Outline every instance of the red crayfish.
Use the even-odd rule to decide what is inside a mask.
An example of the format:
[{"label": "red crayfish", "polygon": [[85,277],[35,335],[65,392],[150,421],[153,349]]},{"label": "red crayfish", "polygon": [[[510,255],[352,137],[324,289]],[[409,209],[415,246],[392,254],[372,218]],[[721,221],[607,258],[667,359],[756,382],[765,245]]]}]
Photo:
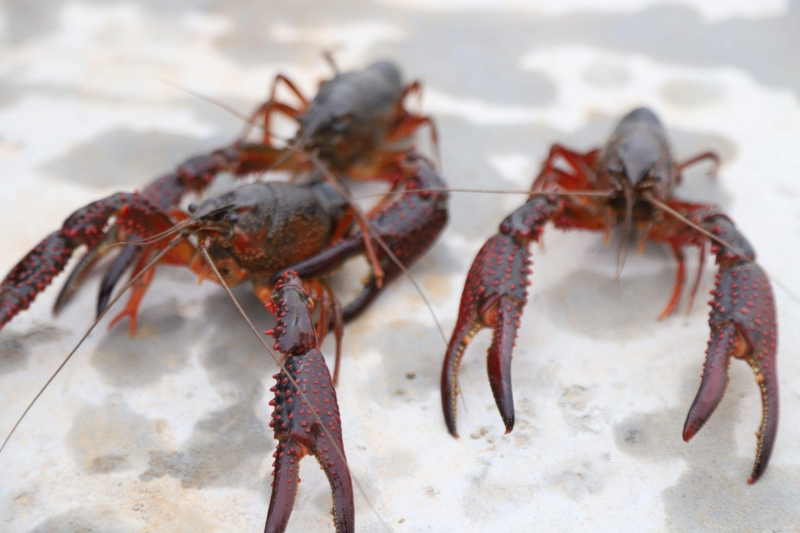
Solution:
[{"label": "red crayfish", "polygon": [[[337,372],[331,376],[317,344],[332,327],[340,340],[343,323],[360,313],[390,281],[429,249],[447,221],[447,196],[444,183],[429,161],[403,145],[418,126],[431,120],[404,109],[405,95],[420,88],[417,82],[404,88],[398,67],[383,60],[362,71],[341,73],[321,85],[318,95],[309,103],[283,75],[274,82],[285,82],[304,103],[298,110],[271,97],[252,117],[266,132],[261,143],[238,141],[230,146],[189,160],[137,193],[117,193],[79,209],[65,221],[61,229],[49,235],[13,268],[0,285],[0,327],[27,308],[66,266],[74,251],[85,245],[87,251],[64,286],[55,306],[60,310],[99,259],[116,243],[125,245],[101,283],[97,313],[104,313],[116,283],[133,265],[133,290],[126,307],[111,324],[127,316],[133,333],[138,307],[153,277],[156,264],[183,266],[226,287],[250,281],[256,295],[276,317],[277,325],[271,332],[284,361],[274,389],[272,425],[278,445],[266,532],[280,532],[287,526],[299,480],[297,461],[305,455],[315,455],[328,476],[333,492],[336,531],[354,531],[353,491],[343,447],[339,412],[334,388]],[[290,183],[256,181],[183,210],[178,207],[188,192],[203,193],[221,171],[243,176],[275,169],[288,169],[303,180]],[[366,251],[373,269],[360,294],[343,309],[323,279],[350,258]],[[334,175],[360,179],[384,180],[406,192],[395,199],[387,198],[362,217]],[[277,111],[297,120],[299,130],[288,148],[274,147],[269,133],[270,115]],[[310,314],[317,306],[316,325]],[[373,249],[373,239],[382,246]]]},{"label": "red crayfish", "polygon": [[[771,455],[778,426],[779,404],[776,364],[778,335],[774,296],[766,273],[755,261],[755,251],[731,220],[715,206],[681,201],[672,196],[684,168],[705,158],[719,164],[716,154],[705,153],[679,165],[673,160],[666,132],[655,115],[642,107],[624,116],[604,148],[581,154],[555,144],[533,185],[528,201],[505,219],[496,234],[487,241],[474,260],[465,284],[456,325],[445,356],[441,379],[442,404],[448,431],[456,437],[456,402],[459,391],[457,373],[464,351],[480,328],[492,328],[493,335],[487,362],[489,378],[494,398],[508,433],[514,428],[514,407],[511,386],[511,359],[517,331],[527,298],[531,261],[528,245],[537,241],[548,221],[561,229],[580,229],[606,232],[607,239],[612,229],[621,225],[627,237],[635,226],[641,250],[647,240],[668,244],[679,262],[673,294],[661,317],[674,312],[685,282],[684,247],[700,246],[702,259],[708,242],[719,266],[709,320],[711,331],[701,385],[683,428],[683,440],[688,441],[699,431],[721,401],[728,384],[728,368],[731,357],[747,361],[754,373],[762,397],[762,421],[757,434],[756,460],[748,483],[755,483],[765,471]],[[565,170],[556,165],[561,159],[569,169]]]}]

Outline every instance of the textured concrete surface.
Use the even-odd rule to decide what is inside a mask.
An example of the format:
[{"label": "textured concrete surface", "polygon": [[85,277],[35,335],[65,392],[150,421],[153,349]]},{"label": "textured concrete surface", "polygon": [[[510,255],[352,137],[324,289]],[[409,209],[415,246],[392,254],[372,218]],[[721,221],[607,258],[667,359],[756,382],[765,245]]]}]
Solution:
[{"label": "textured concrete surface", "polygon": [[[699,383],[708,330],[704,295],[690,313],[655,321],[671,290],[675,266],[667,249],[650,245],[642,256],[630,255],[620,280],[615,282],[616,248],[603,246],[601,235],[550,231],[535,252],[535,272],[513,365],[518,427],[505,436],[484,373],[488,334],[481,334],[464,358],[458,439],[445,432],[439,400],[439,376],[444,347],[432,320],[408,281],[399,281],[359,320],[347,327],[340,393],[347,456],[359,487],[356,496],[358,531],[800,531],[800,347],[800,305],[789,292],[800,293],[800,155],[800,65],[796,57],[800,3],[632,0],[559,2],[506,0],[488,8],[478,1],[274,2],[132,2],[5,0],[0,5],[0,263],[3,273],[77,207],[116,190],[139,187],[188,156],[228,143],[242,126],[236,117],[160,82],[164,80],[210,95],[246,112],[263,99],[276,72],[290,74],[309,95],[329,72],[320,51],[333,48],[342,67],[357,68],[387,56],[425,84],[423,107],[439,121],[445,176],[454,187],[526,188],[553,141],[582,149],[601,144],[619,117],[637,104],[651,106],[664,118],[680,158],[713,148],[724,158],[719,179],[709,179],[701,166],[688,173],[680,197],[720,203],[757,248],[761,264],[789,290],[775,286],[779,314],[782,421],[770,468],[758,484],[747,486],[760,414],[758,391],[748,366],[734,361],[728,393],[713,419],[689,445],[680,440],[683,422]],[[275,369],[221,291],[181,270],[162,268],[143,305],[138,337],[100,325],[32,410],[0,458],[0,530],[19,533],[262,531],[268,505],[272,441],[267,400]],[[0,333],[0,435],[5,433],[91,322],[95,295],[90,286],[57,318],[49,314],[59,282]],[[453,325],[463,282],[474,255],[519,197],[453,194],[451,222],[435,249],[412,269],[448,333]],[[289,532],[331,531],[329,490],[323,474],[308,460]],[[237,292],[261,328],[270,320],[244,286]],[[701,293],[713,287],[712,264],[703,273]]]}]

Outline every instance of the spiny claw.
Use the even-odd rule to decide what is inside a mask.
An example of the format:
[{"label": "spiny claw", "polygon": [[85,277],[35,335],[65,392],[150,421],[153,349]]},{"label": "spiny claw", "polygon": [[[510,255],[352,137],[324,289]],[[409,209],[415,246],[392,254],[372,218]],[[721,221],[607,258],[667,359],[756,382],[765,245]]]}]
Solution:
[{"label": "spiny claw", "polygon": [[[327,476],[332,489],[334,520],[337,532],[354,532],[354,499],[351,480],[344,452],[339,411],[336,395],[328,369],[322,354],[315,348],[307,353],[290,357],[285,366],[302,390],[306,400],[300,394],[283,371],[276,375],[275,399],[270,403],[275,406],[272,421],[275,437],[279,442],[276,455],[272,496],[265,532],[283,532],[288,522],[299,481],[299,460],[307,454],[314,455]],[[320,426],[320,420],[325,427],[326,431]]]},{"label": "spiny claw", "polygon": [[0,285],[0,329],[18,313],[28,308],[33,299],[50,284],[53,278],[63,270],[73,253],[75,246],[73,241],[59,231],[51,234],[27,254],[9,273]]},{"label": "spiny claw", "polygon": [[457,398],[459,391],[457,373],[464,351],[478,331],[483,328],[493,328],[493,341],[488,353],[487,368],[494,397],[507,431],[512,431],[514,424],[514,409],[511,385],[511,358],[520,319],[527,295],[526,289],[530,263],[528,250],[510,236],[501,233],[491,237],[477,255],[469,272],[461,301],[457,323],[444,360],[441,383],[443,409],[448,431],[454,436],[458,437],[456,425]]},{"label": "spiny claw", "polygon": [[730,360],[730,353],[739,349],[738,343],[739,339],[735,324],[726,324],[726,325],[712,329],[700,388],[687,416],[683,432],[683,439],[687,442],[701,429],[716,409],[723,397],[729,383],[728,369]]},{"label": "spiny claw", "polygon": [[332,490],[334,523],[338,533],[352,533],[354,529],[354,498],[351,479],[344,451],[340,415],[335,391],[328,367],[322,354],[317,348],[313,325],[309,315],[311,304],[308,294],[293,270],[281,275],[276,284],[269,308],[276,316],[277,327],[267,333],[273,335],[276,341],[275,347],[287,356],[284,370],[275,375],[277,382],[272,389],[276,396],[269,404],[275,406],[270,424],[279,443],[275,454],[273,490],[265,529],[265,533],[279,533],[284,531],[289,521],[299,481],[299,462],[306,454],[314,455],[327,475]]},{"label": "spiny claw", "polygon": [[[761,267],[717,246],[717,259],[722,268],[717,275],[709,323],[712,330],[701,384],[686,421],[682,438],[687,442],[699,431],[712,414],[724,395],[729,380],[727,372],[731,356],[742,359],[751,366],[760,389],[762,400],[762,420],[757,436],[757,449],[754,467],[748,482],[752,484],[760,478],[767,466],[773,449],[779,419],[778,384],[776,366],[777,342],[777,326],[773,292],[766,275]],[[715,221],[714,234],[723,234],[753,259],[755,254],[730,222],[720,217]]]}]

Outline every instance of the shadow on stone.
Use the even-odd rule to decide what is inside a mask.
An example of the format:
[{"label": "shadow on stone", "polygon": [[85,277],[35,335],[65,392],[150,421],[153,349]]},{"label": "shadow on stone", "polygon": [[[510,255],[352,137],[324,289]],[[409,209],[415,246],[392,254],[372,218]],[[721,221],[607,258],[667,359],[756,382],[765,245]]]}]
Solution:
[{"label": "shadow on stone", "polygon": [[[748,371],[732,372],[730,386],[720,406],[698,435],[688,445],[682,441],[681,433],[688,409],[699,382],[696,372],[687,373],[682,393],[686,400],[685,404],[678,408],[632,415],[615,427],[615,443],[620,450],[639,458],[655,461],[672,461],[680,459],[686,462],[684,472],[676,484],[662,491],[670,531],[723,532],[776,531],[793,531],[797,524],[797,503],[800,499],[800,468],[773,463],[762,478],[752,486],[747,483],[755,451],[755,438],[748,440],[752,447],[747,457],[737,457],[735,447],[736,439],[734,431],[738,415],[743,405],[742,398],[758,402],[758,394],[753,391],[754,383],[747,381]],[[778,440],[778,446],[791,444]]]}]

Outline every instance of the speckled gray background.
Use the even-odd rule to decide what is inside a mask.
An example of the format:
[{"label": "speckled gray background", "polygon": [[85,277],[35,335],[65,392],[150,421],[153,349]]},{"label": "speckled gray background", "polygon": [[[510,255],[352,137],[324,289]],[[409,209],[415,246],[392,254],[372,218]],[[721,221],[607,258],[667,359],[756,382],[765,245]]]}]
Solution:
[{"label": "speckled gray background", "polygon": [[[666,120],[679,159],[712,148],[724,159],[719,179],[709,179],[701,166],[689,172],[680,197],[718,203],[731,213],[758,250],[763,265],[792,291],[800,293],[800,188],[798,184],[800,3],[619,0],[598,5],[572,0],[555,11],[547,3],[506,1],[491,8],[453,8],[450,2],[377,2],[70,2],[0,1],[0,270],[6,270],[73,210],[114,190],[138,188],[189,156],[230,142],[242,125],[236,117],[158,81],[165,80],[208,94],[246,112],[264,97],[276,72],[288,73],[308,94],[329,72],[320,51],[331,48],[344,68],[359,68],[378,58],[391,58],[424,84],[423,108],[437,118],[445,178],[456,187],[524,189],[553,141],[584,150],[602,143],[620,115],[636,105],[650,105]],[[535,275],[513,365],[518,426],[505,436],[484,374],[488,335],[480,336],[463,361],[460,438],[454,441],[445,431],[439,406],[439,374],[444,347],[432,320],[408,281],[397,282],[362,318],[347,327],[340,393],[347,455],[360,488],[356,495],[358,531],[800,531],[800,426],[794,413],[800,412],[800,304],[778,286],[782,423],[770,469],[757,485],[747,486],[760,410],[758,391],[746,366],[735,361],[727,396],[712,420],[689,445],[680,440],[683,422],[698,385],[708,331],[706,298],[701,294],[693,312],[655,321],[670,294],[675,268],[670,252],[655,245],[629,257],[620,281],[615,281],[616,249],[598,235],[549,232],[535,252]],[[130,339],[124,326],[108,332],[102,324],[43,397],[0,457],[0,529],[10,532],[261,531],[268,506],[272,440],[267,402],[275,368],[220,290],[179,270],[162,268],[142,307],[139,335]],[[5,432],[90,323],[94,289],[87,289],[56,319],[49,314],[56,287],[0,333],[0,434]],[[474,254],[519,197],[453,194],[450,225],[434,250],[412,269],[448,333],[454,323],[461,286]],[[289,531],[331,531],[328,483],[309,459]],[[268,326],[267,314],[243,286],[237,291],[260,328]],[[701,292],[713,287],[713,265],[706,266]]]}]

